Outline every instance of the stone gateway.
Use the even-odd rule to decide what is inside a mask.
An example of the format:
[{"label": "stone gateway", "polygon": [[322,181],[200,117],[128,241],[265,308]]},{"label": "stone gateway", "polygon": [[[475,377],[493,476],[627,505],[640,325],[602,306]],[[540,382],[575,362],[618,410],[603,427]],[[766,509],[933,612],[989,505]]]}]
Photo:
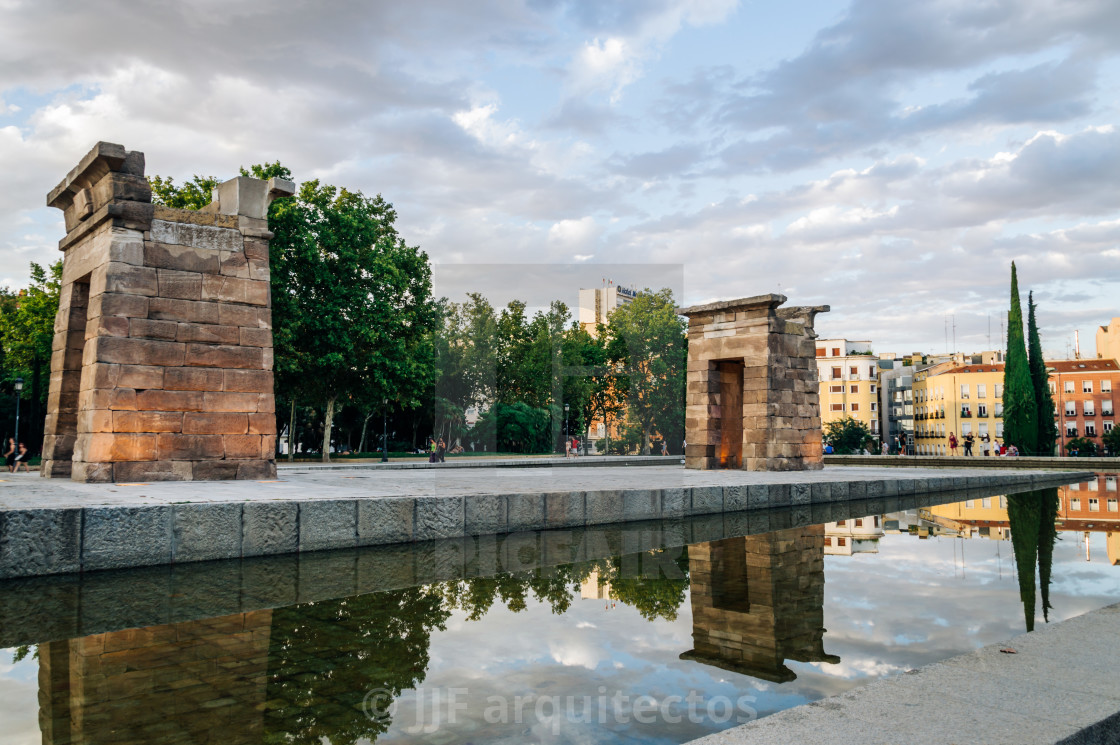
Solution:
[{"label": "stone gateway", "polygon": [[828,306],[778,308],[787,300],[784,295],[771,294],[678,309],[678,313],[689,317],[686,410],[686,468],[707,470],[724,468],[757,471],[822,469],[823,465],[822,437],[813,324],[817,313],[829,311]]},{"label": "stone gateway", "polygon": [[59,243],[64,255],[59,311],[56,317],[41,476],[87,482],[269,478],[275,476],[275,422],[267,208],[273,198],[294,194],[292,182],[237,177],[218,186],[211,204],[199,211],[154,206],[144,171],[144,154],[102,141],[96,145],[47,197],[47,204],[63,211],[67,235]]}]

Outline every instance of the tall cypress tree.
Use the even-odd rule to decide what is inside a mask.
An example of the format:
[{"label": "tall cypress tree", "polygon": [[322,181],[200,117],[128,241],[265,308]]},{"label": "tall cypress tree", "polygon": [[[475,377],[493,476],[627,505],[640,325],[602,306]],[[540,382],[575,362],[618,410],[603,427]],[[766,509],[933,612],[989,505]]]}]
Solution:
[{"label": "tall cypress tree", "polygon": [[1003,396],[1004,416],[1004,439],[1006,443],[1016,446],[1023,455],[1034,455],[1037,451],[1037,414],[1024,333],[1024,328],[1015,263],[1011,264],[1011,286]]},{"label": "tall cypress tree", "polygon": [[1033,301],[1033,291],[1028,296],[1028,346],[1030,374],[1035,396],[1037,435],[1037,452],[1041,455],[1053,455],[1057,432],[1054,422],[1055,414],[1054,402],[1048,384],[1048,376],[1043,358],[1041,344],[1036,319],[1036,306]]}]

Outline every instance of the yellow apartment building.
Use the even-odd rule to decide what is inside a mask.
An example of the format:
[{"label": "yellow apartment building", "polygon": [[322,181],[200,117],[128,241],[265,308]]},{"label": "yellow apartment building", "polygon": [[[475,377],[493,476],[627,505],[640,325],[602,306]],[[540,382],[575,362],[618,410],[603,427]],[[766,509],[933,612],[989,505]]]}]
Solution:
[{"label": "yellow apartment building", "polygon": [[866,424],[878,443],[880,432],[878,405],[878,362],[872,351],[871,341],[851,341],[844,339],[817,339],[816,344],[816,355],[818,367],[821,416],[823,425],[849,416]]},{"label": "yellow apartment building", "polygon": [[959,444],[956,455],[964,455],[964,437],[971,432],[975,439],[973,455],[985,455],[984,438],[990,447],[1003,440],[1003,387],[1004,365],[1000,363],[978,364],[960,364],[948,362],[915,372],[913,385],[916,451],[917,455],[952,455],[949,434],[955,433]]}]

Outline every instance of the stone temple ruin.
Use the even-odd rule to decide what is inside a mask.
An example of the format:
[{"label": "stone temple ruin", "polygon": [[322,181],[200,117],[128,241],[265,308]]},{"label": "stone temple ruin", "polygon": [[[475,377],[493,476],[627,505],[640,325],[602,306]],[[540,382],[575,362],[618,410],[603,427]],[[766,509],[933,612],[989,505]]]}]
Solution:
[{"label": "stone temple ruin", "polygon": [[829,311],[828,306],[778,308],[786,301],[786,296],[770,294],[679,309],[678,313],[689,317],[686,410],[686,467],[694,469],[793,470],[813,470],[823,468],[822,438],[813,324],[817,313]]},{"label": "stone temple ruin", "polygon": [[153,206],[142,154],[104,141],[96,145],[48,196],[47,205],[63,210],[67,235],[59,243],[64,254],[60,306],[56,319],[41,475],[86,482],[268,478],[275,476],[275,424],[267,208],[272,199],[294,193],[292,182],[235,177],[216,188],[213,203],[199,211]]}]

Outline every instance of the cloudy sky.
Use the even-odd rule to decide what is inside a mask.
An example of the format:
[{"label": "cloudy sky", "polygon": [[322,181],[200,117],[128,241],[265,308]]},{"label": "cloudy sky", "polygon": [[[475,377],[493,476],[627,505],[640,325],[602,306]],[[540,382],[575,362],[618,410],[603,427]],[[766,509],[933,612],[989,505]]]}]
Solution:
[{"label": "cloudy sky", "polygon": [[[58,213],[43,206],[45,194],[96,140],[109,140],[146,153],[149,174],[233,176],[239,165],[281,159],[296,175],[381,193],[396,205],[405,239],[425,248],[446,278],[461,264],[582,264],[592,285],[604,275],[594,264],[682,264],[684,303],[781,290],[797,303],[829,303],[834,311],[817,322],[823,334],[872,339],[878,350],[945,351],[947,317],[955,317],[957,347],[970,352],[998,345],[1009,263],[1016,259],[1024,288],[1035,289],[1047,348],[1061,355],[1078,327],[1089,355],[1095,326],[1120,313],[1120,111],[1120,4],[1112,0],[809,0],[792,4],[761,0],[490,0],[395,3],[240,0],[149,3],[122,1],[0,0],[0,281],[22,285],[29,261],[51,261],[63,232]],[[612,266],[615,281],[632,281]]]}]

